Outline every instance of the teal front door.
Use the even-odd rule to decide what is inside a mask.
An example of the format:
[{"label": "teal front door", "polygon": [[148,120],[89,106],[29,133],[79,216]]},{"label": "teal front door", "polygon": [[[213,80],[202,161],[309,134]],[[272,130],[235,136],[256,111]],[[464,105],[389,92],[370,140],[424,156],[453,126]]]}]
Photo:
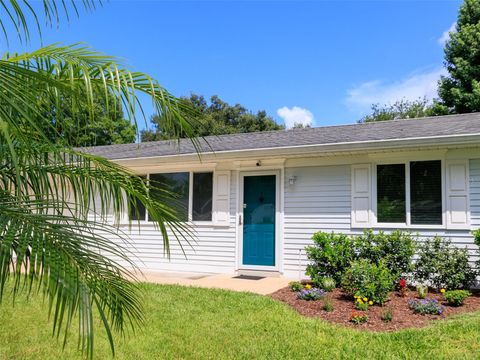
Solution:
[{"label": "teal front door", "polygon": [[275,224],[276,202],[276,175],[262,175],[260,176],[245,176],[243,192],[244,199],[243,206],[244,221],[243,228],[243,265],[275,266]]}]

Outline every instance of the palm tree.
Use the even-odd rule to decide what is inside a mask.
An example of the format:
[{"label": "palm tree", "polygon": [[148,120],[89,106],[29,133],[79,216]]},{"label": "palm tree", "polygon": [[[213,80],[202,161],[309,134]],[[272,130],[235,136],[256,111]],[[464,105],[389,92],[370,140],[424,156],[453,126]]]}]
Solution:
[{"label": "palm tree", "polygon": [[[143,203],[162,234],[167,256],[169,247],[168,227],[172,230],[178,241],[189,238],[188,228],[178,221],[176,212],[167,205],[176,195],[163,191],[164,202],[154,201],[148,196],[150,185],[124,168],[105,159],[90,155],[83,149],[59,146],[50,141],[41,130],[54,121],[59,125],[63,120],[61,114],[52,114],[51,110],[67,96],[72,99],[72,113],[75,113],[75,104],[86,100],[93,107],[93,97],[99,93],[111,94],[122,103],[132,121],[136,123],[137,113],[143,113],[136,94],[145,93],[152,98],[156,112],[164,115],[164,126],[178,134],[187,132],[191,136],[191,127],[184,115],[186,110],[155,80],[143,73],[129,71],[115,58],[96,52],[84,45],[68,46],[50,45],[28,53],[5,53],[0,61],[0,301],[7,295],[6,288],[11,289],[14,297],[21,291],[43,293],[47,301],[55,335],[64,334],[64,344],[72,324],[78,322],[81,349],[91,358],[93,351],[93,330],[94,316],[98,316],[104,325],[113,351],[113,333],[136,327],[143,319],[139,290],[132,270],[134,266],[125,249],[118,243],[128,241],[128,237],[116,227],[125,212],[136,211],[138,202]],[[27,1],[10,0],[0,2],[6,18],[0,18],[0,25],[7,40],[10,27],[24,41],[28,41],[32,22],[39,31],[39,24],[45,20],[50,24],[79,11],[75,2],[44,0],[40,11]],[[84,0],[81,6],[92,10],[99,3],[89,0]],[[110,236],[116,236],[119,241],[112,241]]]}]

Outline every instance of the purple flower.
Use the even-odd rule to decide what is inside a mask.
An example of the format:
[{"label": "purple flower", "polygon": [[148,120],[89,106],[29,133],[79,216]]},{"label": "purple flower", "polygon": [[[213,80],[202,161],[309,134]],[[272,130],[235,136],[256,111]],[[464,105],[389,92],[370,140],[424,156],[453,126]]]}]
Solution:
[{"label": "purple flower", "polygon": [[317,300],[324,296],[326,293],[323,289],[313,288],[309,289],[304,289],[297,293],[297,297],[300,299],[305,300]]},{"label": "purple flower", "polygon": [[416,300],[412,300],[408,302],[410,308],[416,313],[422,314],[423,315],[428,314],[441,315],[443,312],[443,306],[440,305],[437,300],[428,298],[420,301]]}]

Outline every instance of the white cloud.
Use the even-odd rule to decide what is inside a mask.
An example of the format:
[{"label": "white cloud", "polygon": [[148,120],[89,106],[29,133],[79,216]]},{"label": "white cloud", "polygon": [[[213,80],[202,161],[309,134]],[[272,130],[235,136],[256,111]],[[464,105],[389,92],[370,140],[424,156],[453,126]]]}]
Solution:
[{"label": "white cloud", "polygon": [[437,97],[437,91],[438,81],[441,75],[446,75],[446,71],[443,67],[421,72],[415,72],[400,80],[392,82],[387,82],[379,80],[374,80],[365,82],[348,90],[346,102],[352,109],[361,111],[368,110],[372,104],[391,104],[399,100],[416,100],[420,98],[425,98],[429,100]]},{"label": "white cloud", "polygon": [[285,106],[278,109],[277,111],[277,115],[283,119],[286,127],[288,129],[292,128],[295,124],[303,124],[304,126],[313,124],[313,120],[314,118],[312,113],[307,109],[296,106],[289,108]]},{"label": "white cloud", "polygon": [[454,22],[450,27],[448,30],[444,31],[440,38],[437,39],[437,41],[440,45],[444,46],[447,41],[448,41],[450,37],[450,33],[456,31],[456,22]]}]

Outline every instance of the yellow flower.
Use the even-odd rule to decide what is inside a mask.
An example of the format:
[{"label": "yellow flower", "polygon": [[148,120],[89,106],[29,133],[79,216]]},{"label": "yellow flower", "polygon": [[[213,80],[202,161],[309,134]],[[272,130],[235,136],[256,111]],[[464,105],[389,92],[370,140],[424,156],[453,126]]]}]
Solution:
[{"label": "yellow flower", "polygon": [[313,287],[309,284],[307,284],[306,286],[305,284],[305,289],[309,290]]},{"label": "yellow flower", "polygon": [[440,291],[442,294],[445,293],[446,290],[443,288],[441,289],[440,290]]},{"label": "yellow flower", "polygon": [[373,305],[373,301],[369,301],[369,305]]},{"label": "yellow flower", "polygon": [[368,298],[364,297],[363,300],[364,302],[368,301]]}]

